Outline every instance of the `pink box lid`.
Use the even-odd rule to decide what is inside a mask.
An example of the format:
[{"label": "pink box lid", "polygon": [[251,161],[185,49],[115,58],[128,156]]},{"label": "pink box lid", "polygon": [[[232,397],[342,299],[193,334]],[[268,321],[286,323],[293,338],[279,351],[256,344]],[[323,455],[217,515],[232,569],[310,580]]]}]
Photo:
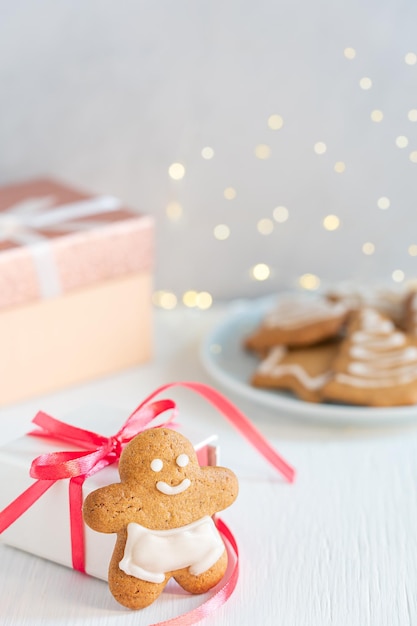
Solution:
[{"label": "pink box lid", "polygon": [[152,270],[154,218],[126,208],[118,199],[111,196],[94,196],[50,179],[38,179],[0,188],[0,309],[24,304],[44,298],[53,297],[105,280],[120,277],[135,272]]}]

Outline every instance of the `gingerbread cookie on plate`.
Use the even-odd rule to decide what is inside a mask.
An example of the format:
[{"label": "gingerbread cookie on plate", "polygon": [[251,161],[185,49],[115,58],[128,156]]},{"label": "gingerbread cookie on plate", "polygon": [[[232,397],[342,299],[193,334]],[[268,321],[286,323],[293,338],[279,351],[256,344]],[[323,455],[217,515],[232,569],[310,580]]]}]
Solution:
[{"label": "gingerbread cookie on plate", "polygon": [[406,334],[396,328],[391,320],[374,309],[366,308],[357,312],[349,325],[346,338],[343,342],[338,356],[333,363],[334,376],[324,387],[322,396],[326,399],[345,403],[375,406],[397,406],[417,403],[417,347],[411,343]]},{"label": "gingerbread cookie on plate", "polygon": [[192,444],[181,433],[165,428],[154,428],[137,435],[123,450],[119,465],[121,482],[97,489],[88,495],[83,506],[84,521],[94,530],[106,533],[117,533],[117,540],[109,567],[109,588],[116,600],[127,608],[138,609],[150,605],[161,593],[172,576],[182,588],[192,593],[204,593],[218,583],[225,573],[227,565],[227,551],[211,516],[232,504],[238,493],[237,479],[231,470],[220,467],[200,467]]},{"label": "gingerbread cookie on plate", "polygon": [[417,336],[417,292],[414,291],[407,294],[404,304],[403,321],[403,325],[406,332],[410,334],[413,338],[415,343]]},{"label": "gingerbread cookie on plate", "polygon": [[405,294],[403,289],[398,289],[360,285],[342,283],[327,292],[326,296],[330,301],[343,303],[350,311],[357,311],[364,308],[371,308],[388,317],[397,325],[401,326],[402,322]]},{"label": "gingerbread cookie on plate", "polygon": [[289,390],[293,392],[302,400],[313,402],[319,402],[322,398],[322,390],[324,386],[331,378],[331,367],[339,346],[339,341],[330,341],[306,348],[290,349],[284,346],[276,346],[272,348],[256,369],[251,379],[251,384],[256,387]]},{"label": "gingerbread cookie on plate", "polygon": [[325,298],[319,297],[299,295],[294,295],[280,298],[275,308],[270,311],[265,315],[258,328],[245,339],[245,348],[261,353],[275,345],[300,346],[307,346],[335,336],[339,333],[348,315],[348,310],[343,303],[335,303]]}]

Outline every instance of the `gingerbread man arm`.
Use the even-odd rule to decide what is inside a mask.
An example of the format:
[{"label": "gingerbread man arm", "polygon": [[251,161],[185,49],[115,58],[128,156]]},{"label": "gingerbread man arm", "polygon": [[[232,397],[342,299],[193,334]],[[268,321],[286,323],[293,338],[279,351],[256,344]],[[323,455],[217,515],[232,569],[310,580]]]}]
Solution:
[{"label": "gingerbread man arm", "polygon": [[83,516],[87,525],[98,532],[111,533],[118,532],[137,516],[140,516],[143,504],[143,500],[137,493],[133,493],[127,486],[122,483],[115,483],[96,490],[88,495],[84,501],[83,510]]},{"label": "gingerbread man arm", "polygon": [[209,514],[213,514],[217,512],[225,509],[233,503],[237,497],[238,493],[238,482],[237,478],[233,472],[227,468],[221,467],[201,467],[203,481],[205,486],[205,490],[210,494],[210,498],[209,502],[212,509]]}]

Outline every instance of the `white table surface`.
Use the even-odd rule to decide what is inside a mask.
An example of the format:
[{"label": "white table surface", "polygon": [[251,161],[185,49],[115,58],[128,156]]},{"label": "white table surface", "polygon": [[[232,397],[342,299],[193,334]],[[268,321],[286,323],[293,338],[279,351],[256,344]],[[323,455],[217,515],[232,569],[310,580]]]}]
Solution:
[{"label": "white table surface", "polygon": [[[177,400],[182,423],[198,423],[204,432],[219,434],[221,446],[221,463],[235,471],[240,481],[240,495],[234,505],[221,514],[234,533],[240,547],[240,576],[236,590],[227,603],[201,623],[219,626],[284,624],[288,626],[392,626],[417,624],[417,427],[412,424],[376,428],[340,427],[302,422],[234,396],[211,380],[200,364],[198,352],[202,338],[225,311],[222,307],[203,312],[191,310],[157,311],[155,315],[155,355],[150,363],[115,376],[0,410],[0,444],[23,434],[37,410],[41,409],[61,419],[69,412],[84,406],[102,404],[125,408],[127,416],[146,395],[164,383],[183,380],[195,380],[211,384],[227,395],[257,426],[284,457],[297,468],[297,481],[288,485],[212,406],[189,391],[174,389],[165,395]],[[129,611],[119,606],[110,595],[106,583],[4,545],[0,545],[0,624],[33,626],[46,623],[80,625],[147,625],[175,616],[200,604],[202,598],[165,592],[151,607],[139,612]]]}]

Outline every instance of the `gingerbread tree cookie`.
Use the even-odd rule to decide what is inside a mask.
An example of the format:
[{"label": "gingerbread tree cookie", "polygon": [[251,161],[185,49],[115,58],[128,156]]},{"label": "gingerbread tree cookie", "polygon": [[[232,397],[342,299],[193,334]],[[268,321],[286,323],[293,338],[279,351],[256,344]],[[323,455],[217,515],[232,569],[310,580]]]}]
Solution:
[{"label": "gingerbread tree cookie", "polygon": [[324,387],[323,395],[326,399],[349,403],[376,406],[392,406],[413,404],[417,402],[417,347],[411,343],[407,335],[397,329],[392,321],[372,308],[364,308],[356,313],[348,328],[347,336],[342,344],[339,355],[333,364],[334,376]]},{"label": "gingerbread tree cookie", "polygon": [[178,432],[165,428],[148,429],[135,437],[122,452],[119,467],[121,482],[97,489],[87,496],[83,508],[84,519],[92,529],[106,533],[117,533],[117,540],[109,567],[109,588],[116,600],[126,607],[140,609],[150,604],[160,595],[171,576],[186,590],[192,593],[205,593],[222,579],[227,567],[227,553],[223,542],[213,522],[212,515],[228,507],[237,498],[238,482],[231,470],[220,467],[200,467],[192,444]]},{"label": "gingerbread tree cookie", "polygon": [[409,333],[413,338],[413,342],[415,343],[417,336],[417,291],[413,291],[408,293],[405,299],[404,305],[403,320],[403,325],[407,333]]}]

